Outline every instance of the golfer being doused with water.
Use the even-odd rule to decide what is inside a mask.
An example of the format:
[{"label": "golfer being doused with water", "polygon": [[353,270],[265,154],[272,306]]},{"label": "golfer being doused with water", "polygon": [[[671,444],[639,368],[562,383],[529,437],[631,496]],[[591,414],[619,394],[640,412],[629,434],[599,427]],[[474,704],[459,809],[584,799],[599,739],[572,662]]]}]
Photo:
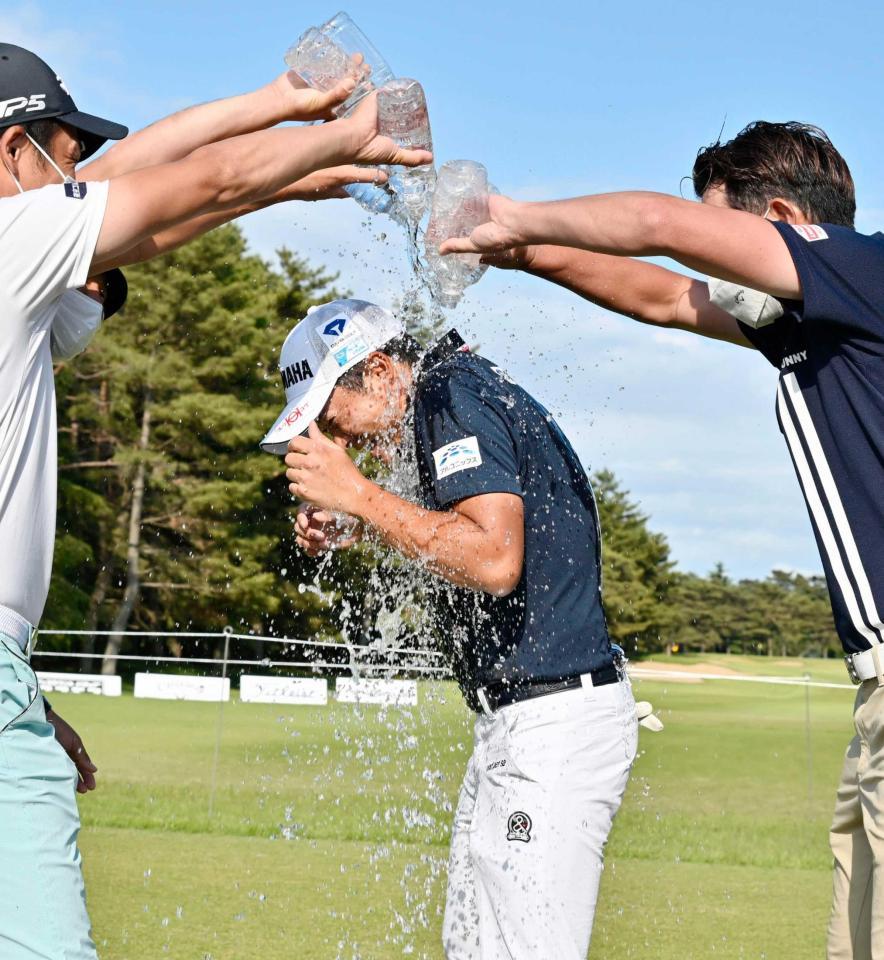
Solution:
[{"label": "golfer being doused with water", "polygon": [[377,133],[377,110],[371,97],[348,119],[308,128],[260,129],[286,119],[309,118],[311,102],[319,115],[350,94],[352,82],[324,95],[302,94],[285,76],[262,92],[196,108],[162,121],[109,151],[80,174],[75,167],[108,140],[125,137],[127,128],[79,111],[61,79],[32,52],[0,43],[0,435],[0,860],[8,867],[0,911],[0,958],[7,960],[94,960],[96,953],[90,932],[76,838],[80,826],[75,795],[95,787],[95,769],[78,736],[45,702],[29,656],[48,592],[55,534],[57,445],[53,369],[59,320],[76,334],[83,320],[93,330],[90,302],[78,290],[123,264],[143,261],[242,213],[282,199],[323,194],[361,174],[346,164],[421,164],[432,159],[425,151],[403,151]]},{"label": "golfer being doused with water", "polygon": [[[352,543],[357,535],[334,514],[346,514],[369,536],[428,568],[440,579],[432,611],[456,677],[469,706],[477,713],[474,745],[454,819],[443,942],[448,960],[586,960],[606,843],[637,750],[636,708],[621,656],[610,641],[600,596],[600,534],[593,494],[584,468],[552,416],[499,367],[469,350],[453,329],[425,353],[406,333],[402,324],[380,307],[358,300],[339,300],[318,308],[293,329],[282,348],[280,368],[289,403],[261,446],[285,457],[291,492],[303,502],[297,514],[297,541],[311,555]],[[417,476],[414,501],[401,498],[361,474],[346,448],[366,448],[382,460],[413,458]]]}]

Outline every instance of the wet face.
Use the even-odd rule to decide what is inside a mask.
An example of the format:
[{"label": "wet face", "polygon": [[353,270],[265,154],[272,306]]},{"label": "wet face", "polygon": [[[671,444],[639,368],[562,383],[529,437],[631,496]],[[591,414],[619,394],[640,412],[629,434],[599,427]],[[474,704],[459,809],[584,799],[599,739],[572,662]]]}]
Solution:
[{"label": "wet face", "polygon": [[367,358],[362,390],[342,386],[336,387],[316,422],[320,429],[342,444],[361,449],[369,448],[374,456],[384,462],[390,461],[394,448],[398,445],[404,416],[408,406],[409,390],[412,382],[410,367],[392,360],[388,355],[377,352]]}]

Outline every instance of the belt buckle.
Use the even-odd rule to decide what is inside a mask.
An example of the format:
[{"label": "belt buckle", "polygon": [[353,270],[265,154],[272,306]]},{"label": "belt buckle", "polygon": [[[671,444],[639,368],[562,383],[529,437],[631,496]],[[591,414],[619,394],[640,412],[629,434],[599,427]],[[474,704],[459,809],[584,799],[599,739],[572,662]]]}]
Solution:
[{"label": "belt buckle", "polygon": [[611,645],[613,656],[613,664],[617,672],[619,681],[622,682],[628,679],[627,666],[629,660],[624,649],[618,643],[612,643]]},{"label": "belt buckle", "polygon": [[853,655],[846,655],[844,658],[848,674],[850,679],[854,685],[860,685],[862,681],[853,662]]}]

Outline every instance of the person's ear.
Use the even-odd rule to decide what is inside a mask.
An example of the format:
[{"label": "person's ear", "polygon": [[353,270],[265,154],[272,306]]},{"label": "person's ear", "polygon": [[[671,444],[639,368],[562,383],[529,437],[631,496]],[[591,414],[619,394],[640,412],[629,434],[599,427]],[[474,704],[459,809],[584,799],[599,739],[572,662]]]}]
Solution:
[{"label": "person's ear", "polygon": [[771,220],[779,221],[794,224],[809,223],[810,222],[798,206],[791,201],[783,198],[774,198],[769,204],[767,218]]},{"label": "person's ear", "polygon": [[376,350],[367,358],[363,378],[364,385],[368,388],[376,384],[384,390],[394,369],[392,359],[387,355]]},{"label": "person's ear", "polygon": [[3,129],[0,133],[0,153],[5,161],[17,164],[20,158],[21,152],[28,142],[25,132],[24,126],[17,124]]}]

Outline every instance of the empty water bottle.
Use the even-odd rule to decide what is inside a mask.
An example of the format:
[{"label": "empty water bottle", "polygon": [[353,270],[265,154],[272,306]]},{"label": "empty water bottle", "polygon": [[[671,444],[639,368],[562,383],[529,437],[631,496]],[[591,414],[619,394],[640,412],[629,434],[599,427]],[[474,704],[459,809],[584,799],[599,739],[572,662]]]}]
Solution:
[{"label": "empty water bottle", "polygon": [[310,27],[286,53],[285,62],[311,86],[327,91],[349,76],[356,80],[356,86],[348,98],[333,111],[338,116],[346,116],[369,93],[393,79],[392,70],[374,46],[347,14],[342,12],[319,27]]},{"label": "empty water bottle", "polygon": [[[381,88],[378,98],[379,132],[389,137],[401,147],[432,151],[432,139],[427,104],[422,85],[413,79],[403,78],[390,81]],[[431,163],[415,168],[396,166],[388,168],[390,178],[389,185],[401,206],[408,223],[416,224],[420,221],[428,205],[435,181],[435,168]]]},{"label": "empty water bottle", "polygon": [[338,115],[343,116],[349,113],[356,104],[374,89],[378,89],[395,77],[391,68],[365,34],[345,12],[340,12],[317,29],[339,48],[355,64],[359,64],[360,82],[347,100],[338,110]]},{"label": "empty water bottle", "polygon": [[[311,86],[326,91],[348,76],[352,76],[356,81],[356,86],[350,96],[333,111],[340,117],[346,117],[366,95],[393,79],[393,72],[375,47],[347,14],[341,12],[318,28],[311,27],[286,54],[284,62]],[[347,193],[363,207],[371,212],[397,215],[396,195],[387,186],[370,184],[353,184],[345,187]]]},{"label": "empty water bottle", "polygon": [[[347,55],[345,51],[317,28],[311,27],[285,55],[285,62],[293,70],[311,87],[327,92],[348,76],[352,77],[358,84],[362,78],[361,65]],[[344,105],[340,105],[336,111],[341,111]]]},{"label": "empty water bottle", "polygon": [[489,188],[486,169],[482,164],[467,160],[449,161],[440,168],[432,201],[431,214],[425,237],[425,259],[430,272],[430,286],[439,303],[449,308],[457,305],[466,287],[477,282],[488,267],[481,264],[479,254],[455,254],[441,257],[437,249],[443,241],[452,237],[468,236],[476,227],[489,220],[488,203]]}]

